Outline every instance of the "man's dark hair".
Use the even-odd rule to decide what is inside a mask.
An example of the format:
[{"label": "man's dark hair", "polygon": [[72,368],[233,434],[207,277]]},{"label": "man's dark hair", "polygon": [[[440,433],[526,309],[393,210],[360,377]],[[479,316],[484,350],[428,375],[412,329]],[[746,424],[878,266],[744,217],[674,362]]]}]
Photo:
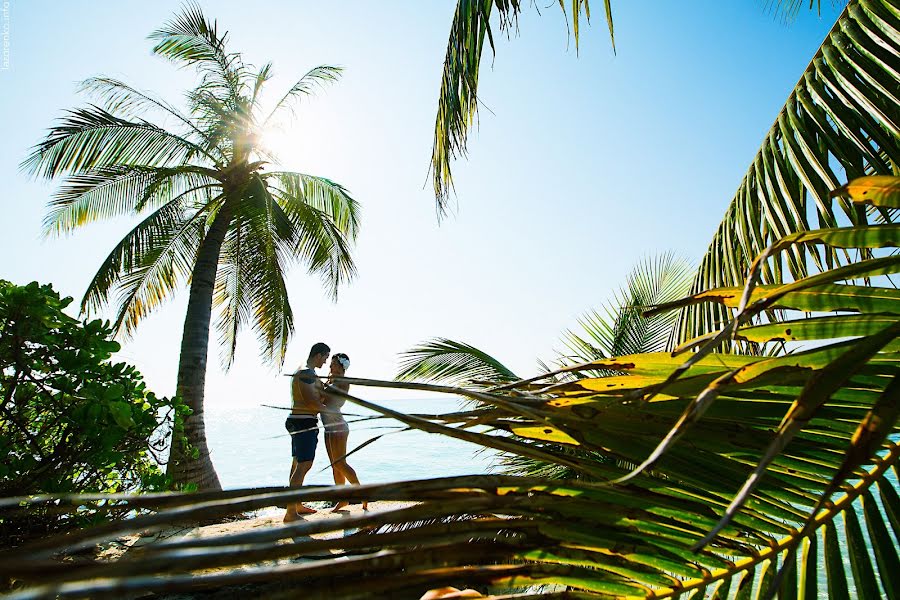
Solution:
[{"label": "man's dark hair", "polygon": [[308,358],[311,358],[316,355],[321,354],[326,354],[330,353],[330,347],[326,344],[322,342],[318,342],[312,346]]}]

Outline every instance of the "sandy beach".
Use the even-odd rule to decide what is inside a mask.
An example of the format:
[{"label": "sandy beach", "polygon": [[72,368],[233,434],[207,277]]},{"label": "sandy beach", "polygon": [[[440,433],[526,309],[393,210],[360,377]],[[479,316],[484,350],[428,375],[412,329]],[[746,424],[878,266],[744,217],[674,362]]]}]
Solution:
[{"label": "sandy beach", "polygon": [[[128,536],[105,548],[100,556],[107,559],[119,558],[131,550],[146,547],[164,541],[188,540],[237,535],[269,528],[279,528],[285,526],[283,522],[284,508],[270,507],[225,522],[207,525],[173,528],[158,532],[141,535]],[[336,520],[402,508],[415,504],[411,502],[378,501],[369,503],[367,511],[363,511],[361,505],[355,504],[333,512],[327,503],[312,502],[307,505],[319,511],[305,516],[293,523],[315,522],[330,519]],[[316,539],[327,539],[348,535],[357,530],[354,526],[321,534],[313,534],[309,537]],[[297,559],[284,559],[278,562],[289,562]],[[302,539],[295,536],[286,539]]]},{"label": "sandy beach", "polygon": [[[176,527],[156,532],[127,536],[101,547],[98,557],[101,561],[140,560],[142,551],[154,545],[217,539],[214,545],[222,547],[227,538],[235,537],[235,543],[246,543],[245,534],[288,528],[282,521],[284,508],[270,507],[226,522],[204,525]],[[312,523],[330,519],[339,520],[403,508],[415,504],[411,502],[378,501],[370,502],[365,512],[359,504],[351,505],[333,513],[328,502],[311,502],[306,504],[317,509],[317,513],[306,515],[291,524]],[[264,566],[270,568],[274,566],[309,562],[332,555],[327,551],[323,551],[259,562],[254,564],[219,568],[193,573],[204,574],[249,570]],[[303,536],[287,534],[276,543],[284,544],[312,539],[330,539],[351,535],[359,530],[355,527],[349,527]],[[254,591],[246,586],[231,586],[203,593],[204,598],[229,599],[246,597]],[[184,600],[195,598],[195,594],[156,594],[153,598],[164,598],[168,600]],[[141,595],[126,596],[135,599]]]}]

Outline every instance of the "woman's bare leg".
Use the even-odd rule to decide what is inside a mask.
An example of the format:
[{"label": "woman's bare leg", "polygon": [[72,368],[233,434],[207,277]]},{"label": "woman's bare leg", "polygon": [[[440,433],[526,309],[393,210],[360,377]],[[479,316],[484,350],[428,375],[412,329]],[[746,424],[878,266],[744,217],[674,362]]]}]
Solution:
[{"label": "woman's bare leg", "polygon": [[[341,471],[341,477],[351,484],[360,486],[360,482],[354,469],[346,462],[347,445],[349,432],[334,433],[332,450],[337,460],[334,464],[335,473]],[[338,504],[334,510],[347,505],[349,503],[343,502]],[[363,510],[367,510],[367,502],[363,500],[362,504]]]},{"label": "woman's bare leg", "polygon": [[344,455],[342,453],[336,452],[335,448],[336,436],[345,435],[344,442],[344,449],[346,449],[346,434],[338,433],[325,433],[325,440],[329,460],[332,466],[333,478],[336,485],[343,485],[346,481],[345,477],[336,460]]}]

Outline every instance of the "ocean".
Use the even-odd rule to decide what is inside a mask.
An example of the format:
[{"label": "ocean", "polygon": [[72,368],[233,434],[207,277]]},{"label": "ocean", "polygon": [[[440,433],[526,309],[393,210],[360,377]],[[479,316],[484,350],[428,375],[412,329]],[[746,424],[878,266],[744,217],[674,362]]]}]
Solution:
[{"label": "ocean", "polygon": [[[351,428],[347,452],[376,437],[383,436],[347,457],[348,462],[356,471],[362,483],[398,481],[457,475],[482,474],[490,472],[493,455],[472,444],[444,436],[415,430],[402,432],[403,425],[391,419],[368,420],[375,413],[348,403],[343,408]],[[220,406],[210,403],[205,412],[207,439],[214,465],[225,489],[287,485],[290,467],[290,438],[283,425],[288,411],[264,406]],[[386,401],[377,403],[387,407],[413,413],[451,412],[459,409],[459,399],[435,399]],[[316,457],[305,484],[334,484],[321,430]]]}]

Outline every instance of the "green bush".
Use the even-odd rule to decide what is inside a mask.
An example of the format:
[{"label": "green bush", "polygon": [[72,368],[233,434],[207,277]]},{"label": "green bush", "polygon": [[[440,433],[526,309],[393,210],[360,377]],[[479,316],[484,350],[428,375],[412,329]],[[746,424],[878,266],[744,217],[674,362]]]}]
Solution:
[{"label": "green bush", "polygon": [[[111,355],[120,349],[109,324],[98,320],[80,322],[62,312],[73,299],[63,298],[49,286],[32,283],[22,287],[0,279],[0,496],[21,496],[41,493],[116,492],[165,488],[167,481],[155,458],[164,454],[171,437],[171,426],[176,412],[189,412],[180,402],[158,397],[147,389],[141,375],[132,365],[110,362]],[[0,515],[0,533],[20,537],[74,524],[71,516],[55,515],[53,510],[30,511]],[[77,515],[76,521],[99,518],[94,513]]]}]

